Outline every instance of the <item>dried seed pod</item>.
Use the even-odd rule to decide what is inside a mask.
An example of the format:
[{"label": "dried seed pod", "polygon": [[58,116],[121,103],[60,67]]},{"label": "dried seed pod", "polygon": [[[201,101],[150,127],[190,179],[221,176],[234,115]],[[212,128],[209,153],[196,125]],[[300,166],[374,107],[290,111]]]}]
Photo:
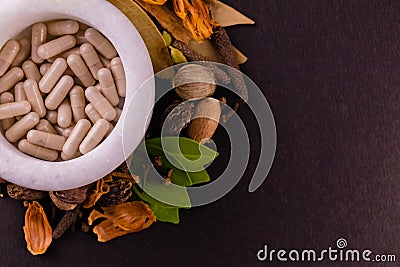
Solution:
[{"label": "dried seed pod", "polygon": [[172,103],[165,111],[162,117],[162,123],[161,128],[162,126],[166,130],[166,134],[171,135],[178,135],[182,129],[186,127],[190,122],[194,112],[194,103],[189,101],[184,102],[177,100]]},{"label": "dried seed pod", "polygon": [[28,249],[31,254],[36,255],[45,253],[47,249],[50,245],[52,241],[52,230],[50,226],[46,215],[42,207],[38,202],[34,201],[33,203],[28,205],[28,208],[25,215],[25,225],[23,228]]},{"label": "dried seed pod", "polygon": [[184,100],[199,98],[203,98],[214,94],[216,87],[216,83],[215,78],[213,72],[209,68],[196,64],[189,64],[181,67],[175,76],[173,80],[173,86],[177,94]]},{"label": "dried seed pod", "polygon": [[29,200],[27,201],[35,200],[39,200],[44,198],[47,197],[47,192],[41,191],[36,190],[23,187],[13,184],[8,184],[7,187],[7,193],[11,198],[19,200]]},{"label": "dried seed pod", "polygon": [[221,116],[221,110],[220,106],[219,101],[213,98],[206,98],[199,103],[196,107],[195,111],[194,118],[190,124],[187,133],[188,137],[198,142],[202,142],[205,139],[210,139],[213,135],[219,124],[220,114]]},{"label": "dried seed pod", "polygon": [[97,203],[100,207],[106,207],[118,205],[127,201],[132,195],[132,187],[133,183],[134,182],[121,179],[120,179],[115,182],[109,185],[110,189],[108,193],[104,195],[101,196]]},{"label": "dried seed pod", "polygon": [[82,187],[69,190],[59,191],[54,191],[53,194],[60,200],[67,203],[72,204],[80,204],[84,202],[85,201],[88,188],[88,186],[84,186]]},{"label": "dried seed pod", "polygon": [[75,209],[77,206],[77,204],[71,204],[63,201],[59,199],[58,198],[54,193],[53,191],[50,191],[49,194],[50,197],[53,202],[59,209],[64,210],[66,211]]},{"label": "dried seed pod", "polygon": [[76,221],[78,217],[79,212],[79,208],[77,208],[71,211],[67,211],[58,224],[53,233],[53,239],[59,239]]},{"label": "dried seed pod", "polygon": [[93,228],[93,232],[98,236],[98,242],[106,242],[116,237],[135,232],[138,232],[147,228],[153,224],[156,220],[154,213],[149,209],[148,205],[140,201],[134,201],[132,202],[124,203],[116,206],[103,208],[104,214],[96,210],[92,211],[88,218],[89,225],[92,225],[94,221],[100,218],[105,218],[105,220]]}]

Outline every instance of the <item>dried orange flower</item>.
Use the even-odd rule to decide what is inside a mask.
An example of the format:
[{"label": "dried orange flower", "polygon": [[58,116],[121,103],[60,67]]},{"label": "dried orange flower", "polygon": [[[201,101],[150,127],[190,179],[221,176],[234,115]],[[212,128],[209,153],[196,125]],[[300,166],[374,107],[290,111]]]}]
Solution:
[{"label": "dried orange flower", "polygon": [[52,230],[50,226],[46,215],[42,207],[38,202],[34,201],[33,203],[28,205],[28,208],[25,215],[25,225],[23,228],[27,244],[27,248],[31,254],[36,255],[45,253],[47,249],[50,245],[52,241]]},{"label": "dried orange flower", "polygon": [[[199,42],[205,38],[209,39],[213,33],[213,28],[219,25],[211,17],[209,8],[207,6],[202,0],[173,0],[174,10],[176,14],[182,21],[184,26],[191,34],[194,39]],[[144,2],[155,5],[163,5],[167,0],[143,0]]]},{"label": "dried orange flower", "polygon": [[96,182],[96,187],[93,192],[89,193],[84,203],[83,202],[83,207],[87,209],[93,207],[96,203],[101,197],[103,195],[108,193],[110,189],[109,185],[106,184],[106,182],[112,181],[112,177],[111,175],[107,175],[107,176],[101,179]]},{"label": "dried orange flower", "polygon": [[140,201],[135,201],[131,202],[125,203],[116,206],[103,208],[104,214],[94,209],[89,216],[88,221],[89,225],[92,225],[94,221],[100,218],[105,218],[105,220],[93,228],[93,232],[98,236],[98,242],[106,242],[114,238],[131,233],[138,232],[147,228],[153,224],[156,220],[154,213],[149,208],[146,204]]},{"label": "dried orange flower", "polygon": [[164,3],[168,0],[143,0],[144,2],[155,5],[161,5],[166,4]]}]

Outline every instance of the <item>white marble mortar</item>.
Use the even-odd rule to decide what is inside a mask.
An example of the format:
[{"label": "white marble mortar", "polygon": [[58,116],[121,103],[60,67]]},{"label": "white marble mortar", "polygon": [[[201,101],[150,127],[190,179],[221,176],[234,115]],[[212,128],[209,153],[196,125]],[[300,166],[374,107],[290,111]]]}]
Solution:
[{"label": "white marble mortar", "polygon": [[[126,105],[143,106],[143,114],[150,114],[154,101],[155,90],[152,66],[148,52],[142,39],[138,32],[126,16],[106,0],[14,0],[12,1],[0,1],[0,48],[9,39],[15,37],[26,28],[34,23],[56,19],[74,19],[89,25],[101,31],[115,46],[124,64],[127,81],[127,95],[122,115],[114,130],[106,140],[91,152],[77,159],[63,162],[48,162],[31,157],[20,152],[0,134],[0,177],[22,186],[40,190],[62,190],[74,188],[88,184],[108,174],[125,160],[124,155],[131,154],[143,137],[150,118],[131,114],[127,118]],[[125,119],[135,122],[135,128],[141,133],[125,139],[128,143],[122,143],[122,131]],[[151,88],[147,88],[146,94],[136,94],[141,84],[150,78]]]}]

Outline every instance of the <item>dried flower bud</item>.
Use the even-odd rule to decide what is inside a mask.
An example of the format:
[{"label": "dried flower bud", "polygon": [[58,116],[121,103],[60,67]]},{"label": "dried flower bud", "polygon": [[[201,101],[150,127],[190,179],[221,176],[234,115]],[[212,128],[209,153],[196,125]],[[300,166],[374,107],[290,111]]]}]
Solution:
[{"label": "dried flower bud", "polygon": [[33,203],[29,205],[25,215],[25,225],[23,228],[25,236],[25,239],[27,243],[27,247],[31,254],[36,255],[45,253],[47,249],[50,245],[52,241],[52,230],[45,213],[42,207],[38,202],[34,201]]},{"label": "dried flower bud", "polygon": [[83,202],[83,207],[87,209],[93,207],[96,203],[101,197],[103,195],[108,193],[110,189],[109,185],[106,184],[106,181],[112,181],[112,177],[111,175],[107,175],[107,176],[102,179],[101,179],[96,182],[96,186],[94,190],[90,193],[88,195],[84,203]]}]

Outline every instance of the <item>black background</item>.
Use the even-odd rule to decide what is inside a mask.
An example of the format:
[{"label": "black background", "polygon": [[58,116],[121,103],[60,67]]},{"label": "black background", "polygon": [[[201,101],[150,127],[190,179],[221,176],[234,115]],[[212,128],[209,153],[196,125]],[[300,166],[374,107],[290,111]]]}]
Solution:
[{"label": "black background", "polygon": [[[398,181],[400,168],[399,140],[400,130],[399,108],[400,86],[400,2],[375,0],[312,1],[266,0],[226,0],[229,4],[255,20],[258,25],[233,27],[229,29],[234,44],[250,58],[242,68],[260,87],[269,101],[276,120],[278,140],[276,158],[268,178],[257,192],[250,194],[247,190],[257,158],[253,156],[248,173],[232,191],[222,199],[209,205],[182,212],[180,225],[157,223],[148,230],[121,238],[105,244],[97,243],[95,234],[68,233],[61,240],[54,242],[44,256],[34,257],[27,252],[22,229],[24,210],[21,202],[5,199],[0,201],[0,266],[28,265],[33,266],[95,265],[146,266],[230,266],[277,265],[277,263],[258,263],[255,253],[266,244],[272,248],[321,250],[335,245],[339,237],[347,238],[349,248],[370,249],[376,253],[398,254],[400,246],[397,236],[399,232],[400,186]],[[245,120],[252,116],[243,108],[239,113]],[[252,140],[253,149],[258,147],[257,139]],[[317,266],[343,264],[325,262]],[[364,263],[352,263],[347,266],[364,266]],[[311,265],[299,263],[295,266]],[[219,150],[224,156],[224,148]]]}]

